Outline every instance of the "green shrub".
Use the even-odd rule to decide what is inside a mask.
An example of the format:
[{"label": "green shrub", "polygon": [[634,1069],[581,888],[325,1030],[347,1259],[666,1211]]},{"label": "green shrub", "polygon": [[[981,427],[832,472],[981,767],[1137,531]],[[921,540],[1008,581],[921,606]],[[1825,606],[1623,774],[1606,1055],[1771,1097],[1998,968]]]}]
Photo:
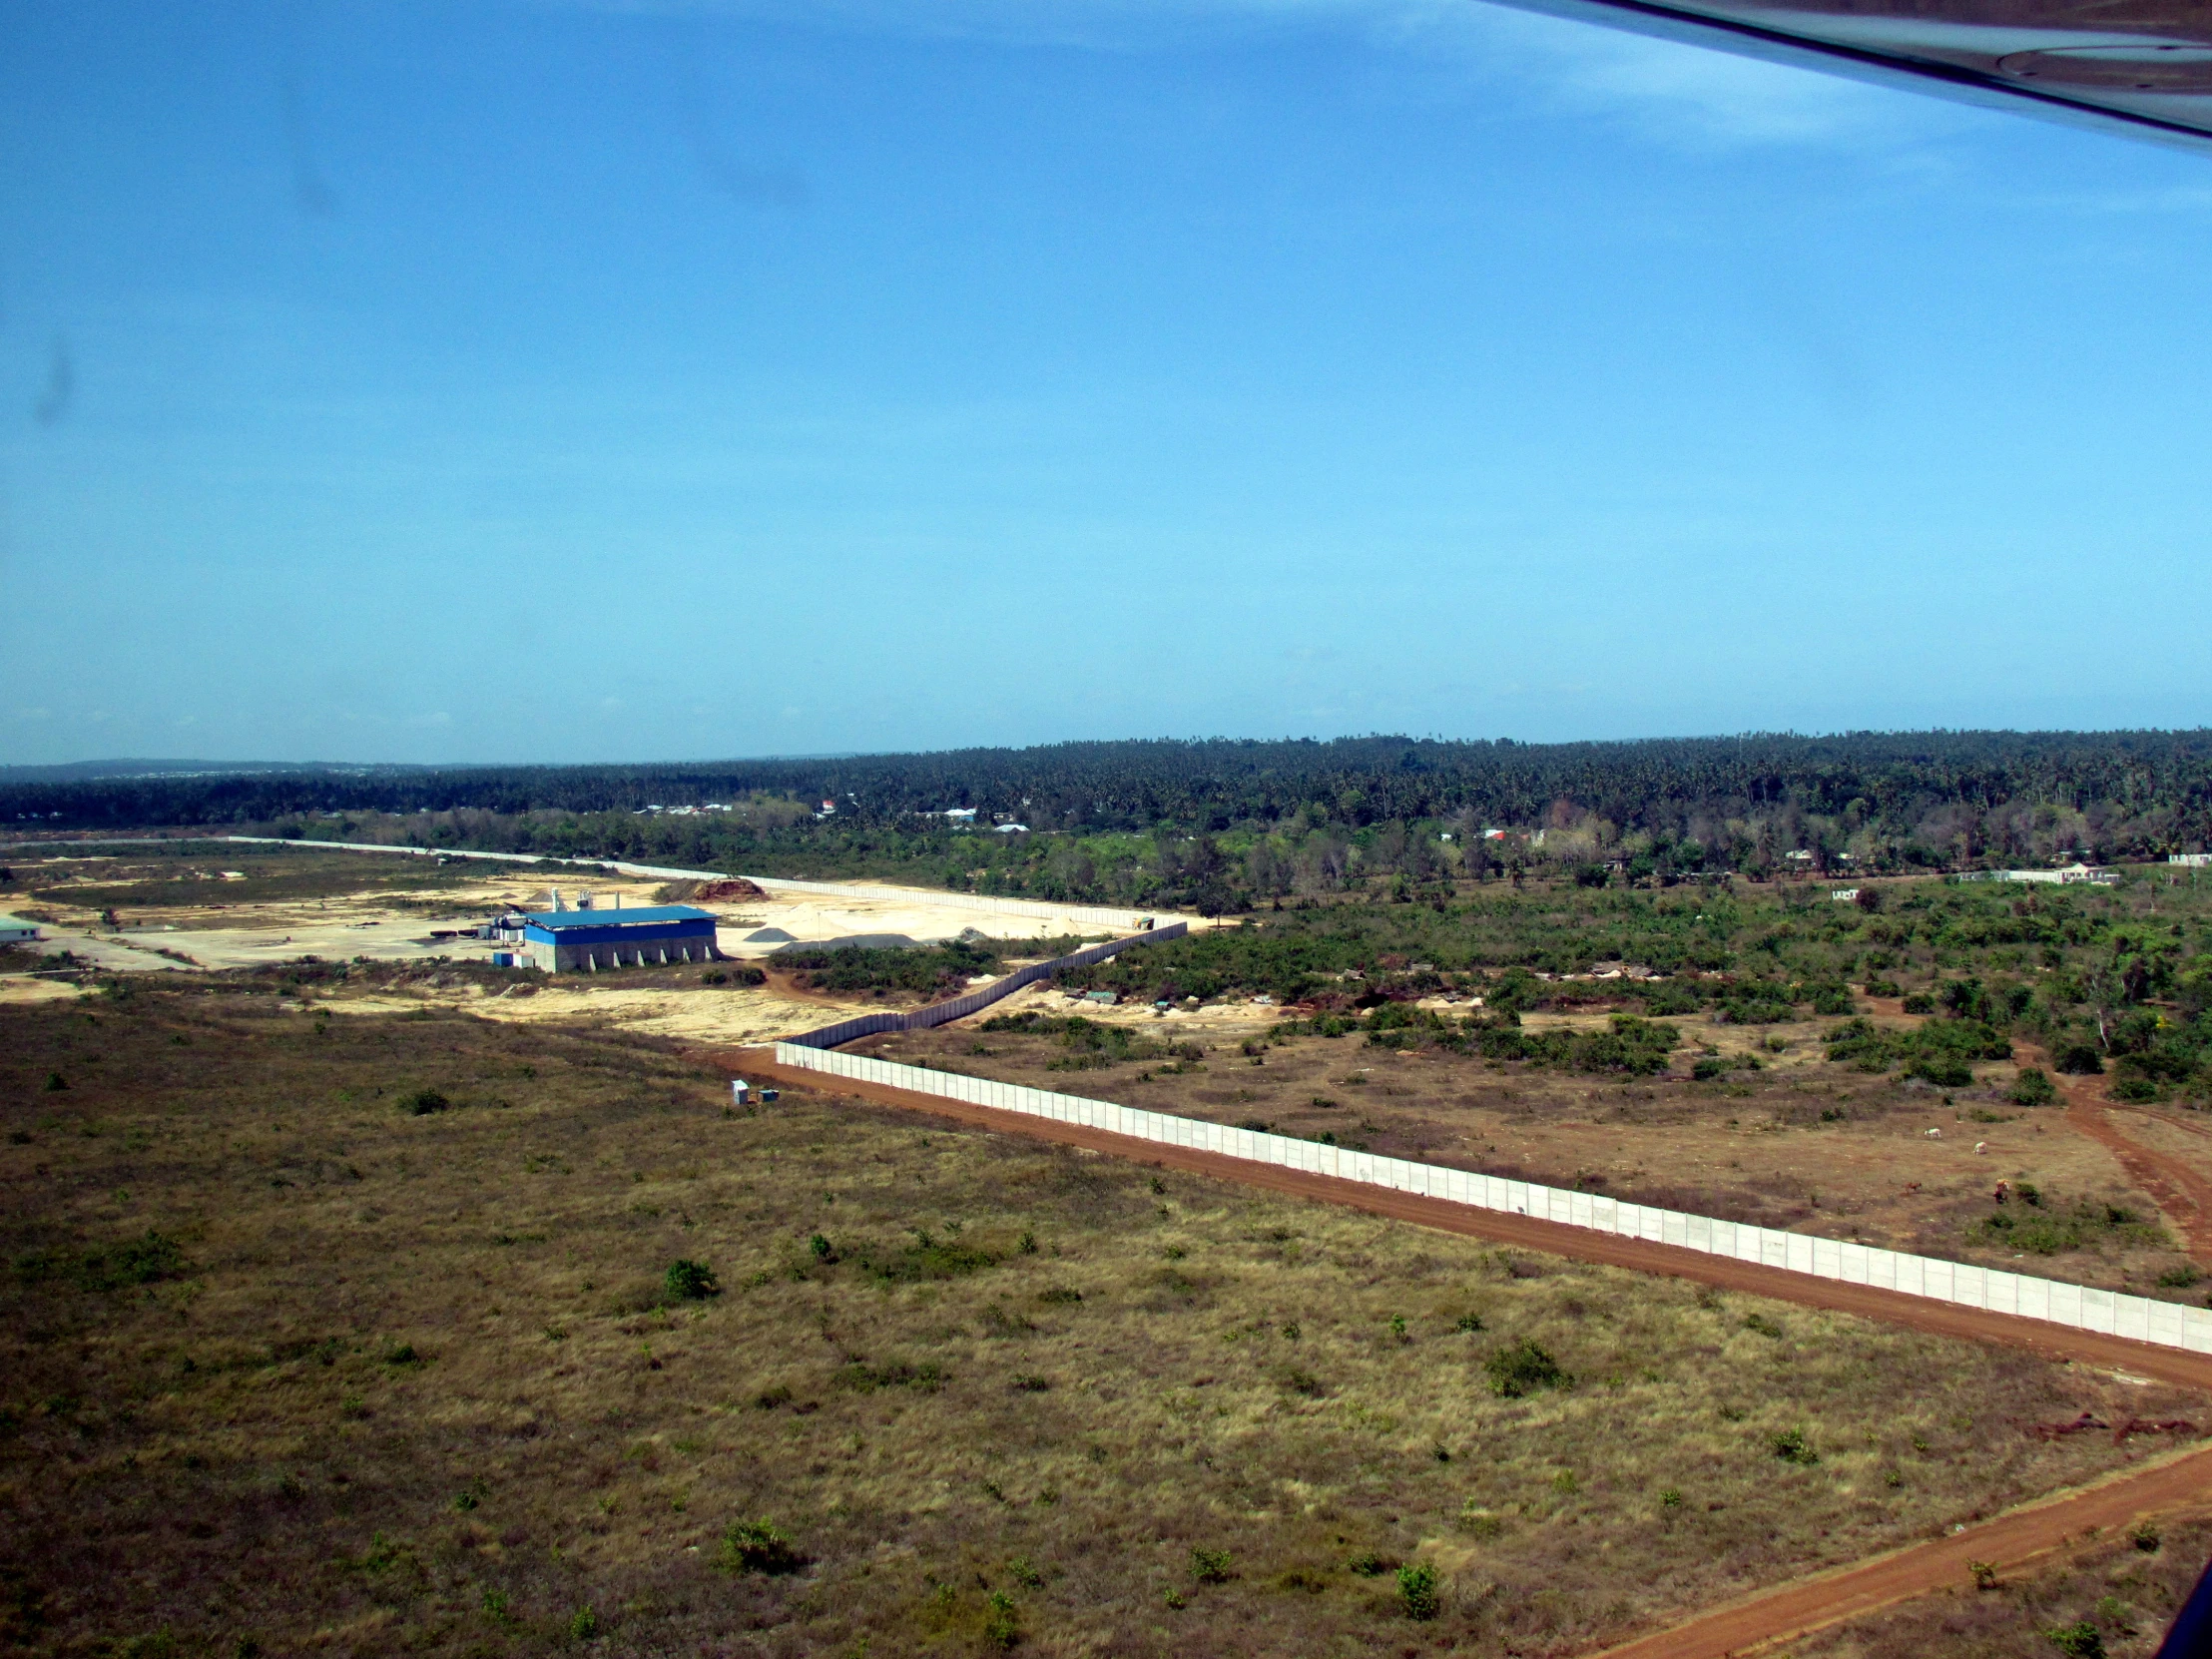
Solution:
[{"label": "green shrub", "polygon": [[85,1290],[105,1292],[182,1276],[190,1270],[176,1241],[151,1229],[140,1237],[106,1249],[89,1250],[74,1256],[64,1252],[38,1252],[19,1258],[15,1265],[19,1277],[31,1283],[66,1277]]},{"label": "green shrub", "polygon": [[982,1635],[987,1642],[1002,1649],[1011,1649],[1019,1640],[1020,1634],[1016,1605],[1008,1595],[1001,1591],[994,1591],[989,1595]]},{"label": "green shrub", "polygon": [[1392,1569],[1397,1563],[1370,1549],[1354,1554],[1347,1562],[1348,1569],[1359,1576],[1375,1577]]},{"label": "green shrub", "polygon": [[2042,1633],[2066,1659],[2104,1659],[2105,1651],[2100,1632],[2086,1619],[2069,1625],[2046,1628]]},{"label": "green shrub", "polygon": [[1537,1389],[1565,1386],[1571,1382],[1551,1355],[1529,1338],[1523,1337],[1517,1342],[1490,1355],[1483,1364],[1493,1392],[1502,1397],[1519,1397]]},{"label": "green shrub", "polygon": [[891,1362],[875,1368],[856,1360],[841,1366],[834,1377],[838,1385],[856,1392],[869,1393],[885,1388],[903,1387],[926,1393],[938,1392],[948,1376],[935,1362],[917,1366],[902,1362]]},{"label": "green shrub", "polygon": [[1202,1584],[1227,1582],[1230,1578],[1233,1557],[1230,1551],[1210,1549],[1194,1546],[1190,1555],[1192,1581]]},{"label": "green shrub", "polygon": [[723,1570],[733,1573],[786,1574],[804,1564],[791,1539],[766,1516],[758,1519],[734,1521],[726,1530],[721,1541],[719,1562]]},{"label": "green shrub", "polygon": [[912,1243],[893,1253],[871,1246],[855,1247],[854,1258],[861,1270],[882,1283],[911,1283],[951,1279],[997,1266],[999,1257],[958,1240],[940,1241],[925,1230],[915,1229]]},{"label": "green shrub", "polygon": [[2064,1075],[2094,1075],[2102,1073],[2104,1069],[2102,1058],[2098,1050],[2088,1043],[2077,1042],[2063,1045],[2054,1056],[2055,1070]]},{"label": "green shrub", "polygon": [[594,1608],[586,1606],[576,1610],[569,1621],[568,1632],[572,1639],[586,1642],[595,1639],[600,1633],[599,1621]]},{"label": "green shrub", "polygon": [[2047,1105],[2057,1099],[2057,1091],[2047,1075],[2040,1068],[2024,1068],[2005,1096],[2014,1104],[2031,1107]]},{"label": "green shrub", "polygon": [[1954,1057],[1932,1055],[1918,1060],[1907,1074],[1939,1087],[1948,1088],[1961,1088],[1970,1086],[1974,1080],[1970,1067]]},{"label": "green shrub", "polygon": [[2173,1289],[2186,1289],[2197,1283],[2201,1276],[2193,1264],[2185,1262],[2158,1275],[2156,1283],[2160,1288]]},{"label": "green shrub", "polygon": [[431,1115],[449,1109],[451,1102],[441,1093],[431,1088],[423,1088],[402,1097],[397,1104],[399,1110],[410,1115],[421,1116]]},{"label": "green shrub", "polygon": [[2106,1241],[2142,1248],[2170,1248],[2171,1240],[2155,1222],[2145,1222],[2126,1208],[2091,1200],[2078,1200],[2063,1209],[2045,1207],[2043,1194],[2024,1183],[2016,1191],[2023,1205],[2035,1210],[2036,1214],[2015,1216],[2000,1210],[1966,1230],[1969,1240],[2036,1255],[2050,1255],[2082,1249],[2099,1250]]},{"label": "green shrub", "polygon": [[2141,1076],[2127,1076],[2119,1079],[2110,1086],[2109,1093],[2112,1099],[2133,1103],[2151,1103],[2162,1099],[2163,1092],[2154,1080]]},{"label": "green shrub", "polygon": [[721,1293],[715,1272],[706,1264],[688,1259],[680,1259],[670,1264],[664,1275],[664,1291],[672,1301],[697,1301],[709,1299]]},{"label": "green shrub", "polygon": [[1801,1466],[1812,1466],[1820,1461],[1819,1454],[1813,1449],[1800,1429],[1793,1428],[1770,1436],[1769,1446],[1775,1456],[1785,1462]]},{"label": "green shrub", "polygon": [[1932,1014],[1935,1006],[1933,998],[1925,993],[1914,993],[1903,997],[1902,1009],[1905,1014],[1925,1015]]},{"label": "green shrub", "polygon": [[1435,1618],[1439,1608],[1439,1596],[1435,1568],[1427,1563],[1414,1563],[1399,1567],[1396,1576],[1399,1599],[1407,1617],[1419,1621]]}]

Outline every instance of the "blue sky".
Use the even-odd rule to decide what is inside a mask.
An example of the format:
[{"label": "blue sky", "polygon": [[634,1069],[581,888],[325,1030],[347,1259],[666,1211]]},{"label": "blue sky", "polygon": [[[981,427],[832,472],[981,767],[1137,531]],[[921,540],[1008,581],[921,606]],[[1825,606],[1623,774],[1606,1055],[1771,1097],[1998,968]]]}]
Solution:
[{"label": "blue sky", "polygon": [[880,4],[100,6],[15,1],[0,24],[0,763],[116,756],[527,761],[731,756],[1129,736],[1410,732],[1533,740],[1792,728],[2196,725],[2212,722],[2206,362],[2212,337],[2212,159],[1496,8],[1418,0],[962,0],[928,8]]}]

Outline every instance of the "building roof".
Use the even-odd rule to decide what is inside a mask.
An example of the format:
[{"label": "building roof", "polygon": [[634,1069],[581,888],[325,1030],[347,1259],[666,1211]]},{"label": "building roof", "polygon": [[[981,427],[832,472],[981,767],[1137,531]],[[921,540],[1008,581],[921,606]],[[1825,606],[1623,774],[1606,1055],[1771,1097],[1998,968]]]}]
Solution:
[{"label": "building roof", "polygon": [[664,923],[685,920],[714,920],[711,912],[688,905],[666,905],[579,910],[567,910],[527,913],[526,920],[529,924],[553,931],[569,928],[602,927],[627,924]]}]

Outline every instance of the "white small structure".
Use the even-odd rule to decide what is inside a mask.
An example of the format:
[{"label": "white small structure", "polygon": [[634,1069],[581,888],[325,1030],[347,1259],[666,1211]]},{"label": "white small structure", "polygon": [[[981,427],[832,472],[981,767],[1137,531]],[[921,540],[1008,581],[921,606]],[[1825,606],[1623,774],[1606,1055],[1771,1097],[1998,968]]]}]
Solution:
[{"label": "white small structure", "polygon": [[0,914],[0,944],[27,943],[35,941],[40,936],[37,924],[12,915]]},{"label": "white small structure", "polygon": [[2077,860],[2071,864],[2052,869],[2015,869],[1966,872],[1957,878],[1962,881],[2006,881],[2057,884],[2114,884],[2120,879],[2118,871],[2109,868],[2089,866]]},{"label": "white small structure", "polygon": [[741,1106],[749,1103],[750,1093],[750,1086],[746,1080],[741,1078],[732,1080],[732,1089],[734,1103]]},{"label": "white small structure", "polygon": [[2197,867],[2212,866],[2212,852],[2169,853],[2167,860],[2169,864]]},{"label": "white small structure", "polygon": [[1858,897],[1861,889],[1856,887],[1832,889],[1832,901],[1841,902],[1848,902],[1855,901]]}]

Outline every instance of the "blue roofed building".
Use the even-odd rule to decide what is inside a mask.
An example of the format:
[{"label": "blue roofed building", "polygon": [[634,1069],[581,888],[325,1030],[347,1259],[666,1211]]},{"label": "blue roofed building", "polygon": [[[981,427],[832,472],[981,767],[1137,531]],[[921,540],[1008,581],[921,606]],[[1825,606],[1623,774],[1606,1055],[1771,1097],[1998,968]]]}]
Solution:
[{"label": "blue roofed building", "polygon": [[534,911],[523,918],[520,955],[544,971],[600,971],[620,966],[658,965],[718,959],[715,916],[709,911],[684,905]]}]

